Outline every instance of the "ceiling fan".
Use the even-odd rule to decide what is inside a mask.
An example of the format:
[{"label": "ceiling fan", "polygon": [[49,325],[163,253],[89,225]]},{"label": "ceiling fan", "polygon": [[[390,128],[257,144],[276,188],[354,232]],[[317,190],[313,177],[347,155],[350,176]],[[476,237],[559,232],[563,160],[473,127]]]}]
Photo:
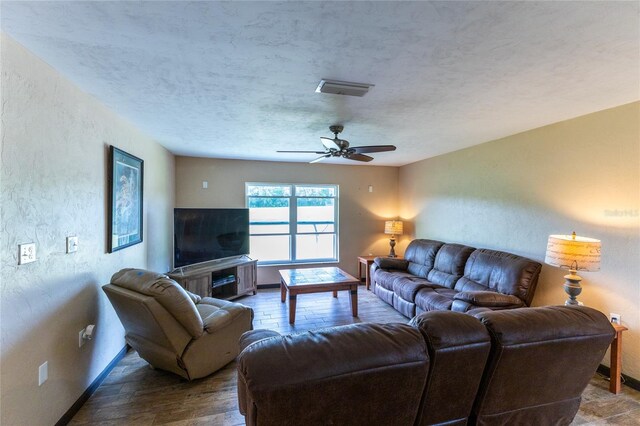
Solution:
[{"label": "ceiling fan", "polygon": [[342,132],[344,127],[341,125],[333,125],[328,128],[334,134],[334,138],[320,137],[321,141],[325,148],[325,151],[276,151],[280,153],[308,153],[323,154],[309,163],[315,163],[331,157],[340,157],[352,160],[366,162],[373,160],[373,157],[363,154],[368,153],[391,151],[397,150],[394,145],[382,145],[364,146],[350,147],[348,140],[338,139],[338,134]]}]

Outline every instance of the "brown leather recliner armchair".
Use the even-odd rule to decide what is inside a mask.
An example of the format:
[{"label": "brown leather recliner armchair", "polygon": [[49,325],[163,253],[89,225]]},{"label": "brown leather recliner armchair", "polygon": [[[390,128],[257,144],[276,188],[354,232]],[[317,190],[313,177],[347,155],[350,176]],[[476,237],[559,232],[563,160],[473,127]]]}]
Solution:
[{"label": "brown leather recliner armchair", "polygon": [[125,341],[137,351],[139,355],[155,368],[173,372],[189,380],[204,377],[216,371],[234,359],[238,354],[238,340],[243,333],[252,329],[253,312],[250,308],[240,304],[212,298],[202,298],[187,291],[165,275],[143,270],[126,268],[113,275],[110,284],[104,285],[103,289],[113,306],[125,329]]}]

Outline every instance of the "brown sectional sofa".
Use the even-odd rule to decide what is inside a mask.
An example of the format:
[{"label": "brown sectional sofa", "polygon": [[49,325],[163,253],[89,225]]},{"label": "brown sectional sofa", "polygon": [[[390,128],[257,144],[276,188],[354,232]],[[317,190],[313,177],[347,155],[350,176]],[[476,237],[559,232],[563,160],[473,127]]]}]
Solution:
[{"label": "brown sectional sofa", "polygon": [[500,310],[530,306],[535,290],[542,265],[538,262],[513,254],[489,249],[480,249],[458,244],[450,244],[434,240],[416,239],[411,242],[405,252],[404,259],[388,258],[376,258],[370,272],[373,292],[384,301],[409,318],[424,312],[436,310],[448,310],[475,313],[485,310]]},{"label": "brown sectional sofa", "polygon": [[441,425],[570,424],[578,410],[582,392],[593,375],[614,335],[614,331],[604,314],[590,308],[557,306],[480,312],[476,316],[448,311],[429,312],[418,315],[408,324],[376,324],[364,323],[318,330],[287,336],[268,330],[255,330],[244,334],[240,342],[241,352],[237,360],[239,407],[247,425]]}]

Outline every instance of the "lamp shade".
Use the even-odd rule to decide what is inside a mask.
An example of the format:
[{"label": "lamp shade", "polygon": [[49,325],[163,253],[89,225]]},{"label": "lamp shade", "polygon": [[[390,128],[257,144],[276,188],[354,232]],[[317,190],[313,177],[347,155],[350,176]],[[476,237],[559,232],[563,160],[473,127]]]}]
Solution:
[{"label": "lamp shade", "polygon": [[402,235],[403,233],[403,222],[398,220],[393,220],[389,221],[385,221],[385,234],[398,235]]},{"label": "lamp shade", "polygon": [[574,232],[572,235],[549,235],[545,259],[545,263],[567,269],[578,271],[596,272],[600,270],[601,252],[601,244],[600,240],[576,236]]}]

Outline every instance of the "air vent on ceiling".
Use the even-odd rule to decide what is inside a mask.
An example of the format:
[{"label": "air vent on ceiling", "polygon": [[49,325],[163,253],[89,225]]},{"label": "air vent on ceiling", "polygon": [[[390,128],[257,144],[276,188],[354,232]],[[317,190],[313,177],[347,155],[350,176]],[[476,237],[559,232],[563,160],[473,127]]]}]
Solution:
[{"label": "air vent on ceiling", "polygon": [[324,93],[344,95],[361,97],[365,95],[373,85],[372,84],[348,82],[322,79],[316,89],[316,93]]}]

